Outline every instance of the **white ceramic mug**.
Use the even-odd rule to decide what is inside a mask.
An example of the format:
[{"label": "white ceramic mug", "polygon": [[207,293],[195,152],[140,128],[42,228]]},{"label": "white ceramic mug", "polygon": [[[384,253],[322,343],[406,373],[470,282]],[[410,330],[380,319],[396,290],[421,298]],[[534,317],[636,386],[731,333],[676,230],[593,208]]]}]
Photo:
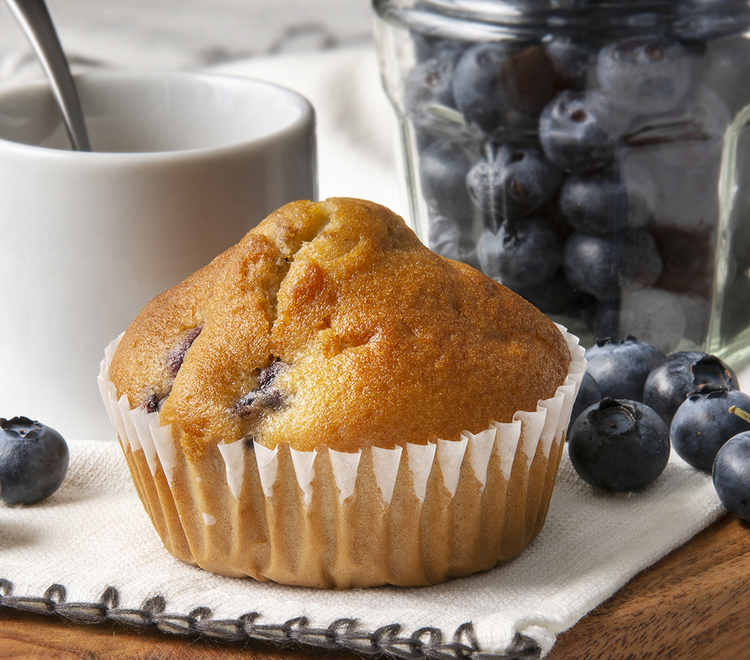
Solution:
[{"label": "white ceramic mug", "polygon": [[105,346],[119,334],[152,297],[176,284],[236,242],[266,215],[291,200],[316,198],[316,163],[313,107],[299,94],[272,84],[240,78],[180,72],[115,72],[79,75],[77,84],[92,143],[92,153],[72,152],[48,85],[43,81],[0,91],[0,402],[0,418],[25,415],[52,426],[68,438],[114,438],[98,393],[97,374]]}]

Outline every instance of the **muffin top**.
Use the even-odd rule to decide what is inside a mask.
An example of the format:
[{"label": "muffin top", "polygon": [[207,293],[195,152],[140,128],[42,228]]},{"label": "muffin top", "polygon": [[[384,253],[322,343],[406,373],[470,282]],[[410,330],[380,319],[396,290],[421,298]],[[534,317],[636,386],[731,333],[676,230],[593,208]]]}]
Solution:
[{"label": "muffin top", "polygon": [[455,441],[463,430],[475,433],[488,428],[490,421],[509,422],[517,410],[535,411],[539,400],[552,397],[566,376],[571,357],[562,334],[548,318],[513,292],[467,265],[437,255],[424,246],[399,216],[372,202],[335,197],[320,203],[293,202],[269,216],[234,246],[180,284],[152,300],[126,330],[111,363],[110,376],[119,396],[127,395],[130,405],[159,412],[161,425],[175,424],[188,455],[200,455],[207,442],[251,440],[272,448],[283,442],[300,451],[322,447],[351,452],[369,445],[386,448],[439,438]]}]

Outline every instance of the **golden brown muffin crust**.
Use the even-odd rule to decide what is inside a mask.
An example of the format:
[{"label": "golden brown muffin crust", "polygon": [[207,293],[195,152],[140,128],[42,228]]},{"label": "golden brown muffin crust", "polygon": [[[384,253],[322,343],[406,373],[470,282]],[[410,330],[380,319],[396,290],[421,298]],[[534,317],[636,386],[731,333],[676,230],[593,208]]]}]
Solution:
[{"label": "golden brown muffin crust", "polygon": [[110,373],[119,395],[126,394],[131,405],[159,409],[161,424],[173,423],[184,431],[187,451],[200,453],[203,443],[251,438],[271,448],[282,442],[302,451],[324,446],[343,451],[426,442],[432,438],[457,439],[462,431],[480,432],[492,421],[509,422],[516,410],[536,410],[538,400],[553,396],[566,375],[571,356],[561,334],[551,321],[511,291],[468,266],[444,258],[428,250],[398,216],[381,206],[361,200],[337,198],[318,203],[293,202],[271,215],[236,245],[184,282],[153,300],[128,328],[113,359]]}]

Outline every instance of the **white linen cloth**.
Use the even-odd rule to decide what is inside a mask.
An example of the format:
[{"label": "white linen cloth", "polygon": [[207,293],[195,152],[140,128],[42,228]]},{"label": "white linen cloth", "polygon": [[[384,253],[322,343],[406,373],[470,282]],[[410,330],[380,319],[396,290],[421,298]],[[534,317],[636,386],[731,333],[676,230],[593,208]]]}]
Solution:
[{"label": "white linen cloth", "polygon": [[514,560],[489,572],[425,588],[386,587],[338,591],[301,588],[217,576],[182,563],[165,551],[135,493],[118,442],[70,441],[71,457],[69,473],[60,490],[46,501],[29,507],[0,507],[0,590],[15,597],[41,597],[54,583],[64,586],[67,602],[97,603],[108,586],[116,588],[121,609],[140,609],[146,600],[162,596],[166,613],[187,615],[199,608],[210,608],[214,619],[236,619],[249,612],[258,612],[257,624],[281,626],[298,617],[306,616],[311,627],[325,628],[340,618],[356,619],[358,632],[369,633],[397,623],[400,637],[408,637],[425,626],[440,630],[444,641],[451,641],[461,625],[472,624],[479,653],[513,656],[519,649],[519,634],[525,637],[522,646],[536,645],[542,656],[551,649],[557,636],[614,593],[632,577],[702,529],[723,513],[709,478],[673,456],[663,475],[646,491],[633,495],[598,493],[577,477],[565,452],[546,525],[539,537]]},{"label": "white linen cloth", "polygon": [[[614,593],[632,577],[707,526],[723,513],[709,478],[673,456],[662,478],[638,495],[608,495],[595,492],[576,476],[565,454],[547,523],[539,538],[515,560],[492,571],[428,588],[384,588],[344,591],[319,591],[220,577],[183,564],[165,552],[134,491],[118,443],[92,440],[70,440],[71,460],[69,474],[61,489],[46,502],[26,508],[0,507],[0,604],[22,606],[24,598],[41,598],[55,584],[64,585],[67,602],[97,603],[108,586],[117,589],[119,610],[140,609],[146,600],[162,596],[166,612],[188,616],[200,607],[210,608],[214,619],[235,619],[248,612],[258,612],[258,625],[280,626],[298,617],[307,617],[311,626],[326,627],[340,618],[357,619],[356,630],[370,633],[398,623],[398,637],[408,637],[425,626],[439,630],[447,643],[464,624],[472,624],[478,652],[514,657],[524,645],[535,646],[541,656],[550,651],[557,636]],[[373,199],[404,215],[407,208],[399,189],[395,148],[395,121],[380,86],[374,50],[369,47],[310,53],[225,64],[214,71],[271,80],[304,93],[316,106],[319,134],[320,196],[345,195]]]}]

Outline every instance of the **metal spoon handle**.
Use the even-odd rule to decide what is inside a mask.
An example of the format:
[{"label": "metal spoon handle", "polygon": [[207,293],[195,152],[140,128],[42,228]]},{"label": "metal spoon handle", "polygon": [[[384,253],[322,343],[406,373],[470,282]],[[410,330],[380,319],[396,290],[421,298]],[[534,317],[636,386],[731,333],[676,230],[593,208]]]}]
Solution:
[{"label": "metal spoon handle", "polygon": [[50,15],[44,0],[6,0],[7,4],[20,24],[35,51],[50,82],[53,94],[60,108],[73,149],[80,151],[91,151],[90,143],[80,102],[67,60],[56,32]]}]

